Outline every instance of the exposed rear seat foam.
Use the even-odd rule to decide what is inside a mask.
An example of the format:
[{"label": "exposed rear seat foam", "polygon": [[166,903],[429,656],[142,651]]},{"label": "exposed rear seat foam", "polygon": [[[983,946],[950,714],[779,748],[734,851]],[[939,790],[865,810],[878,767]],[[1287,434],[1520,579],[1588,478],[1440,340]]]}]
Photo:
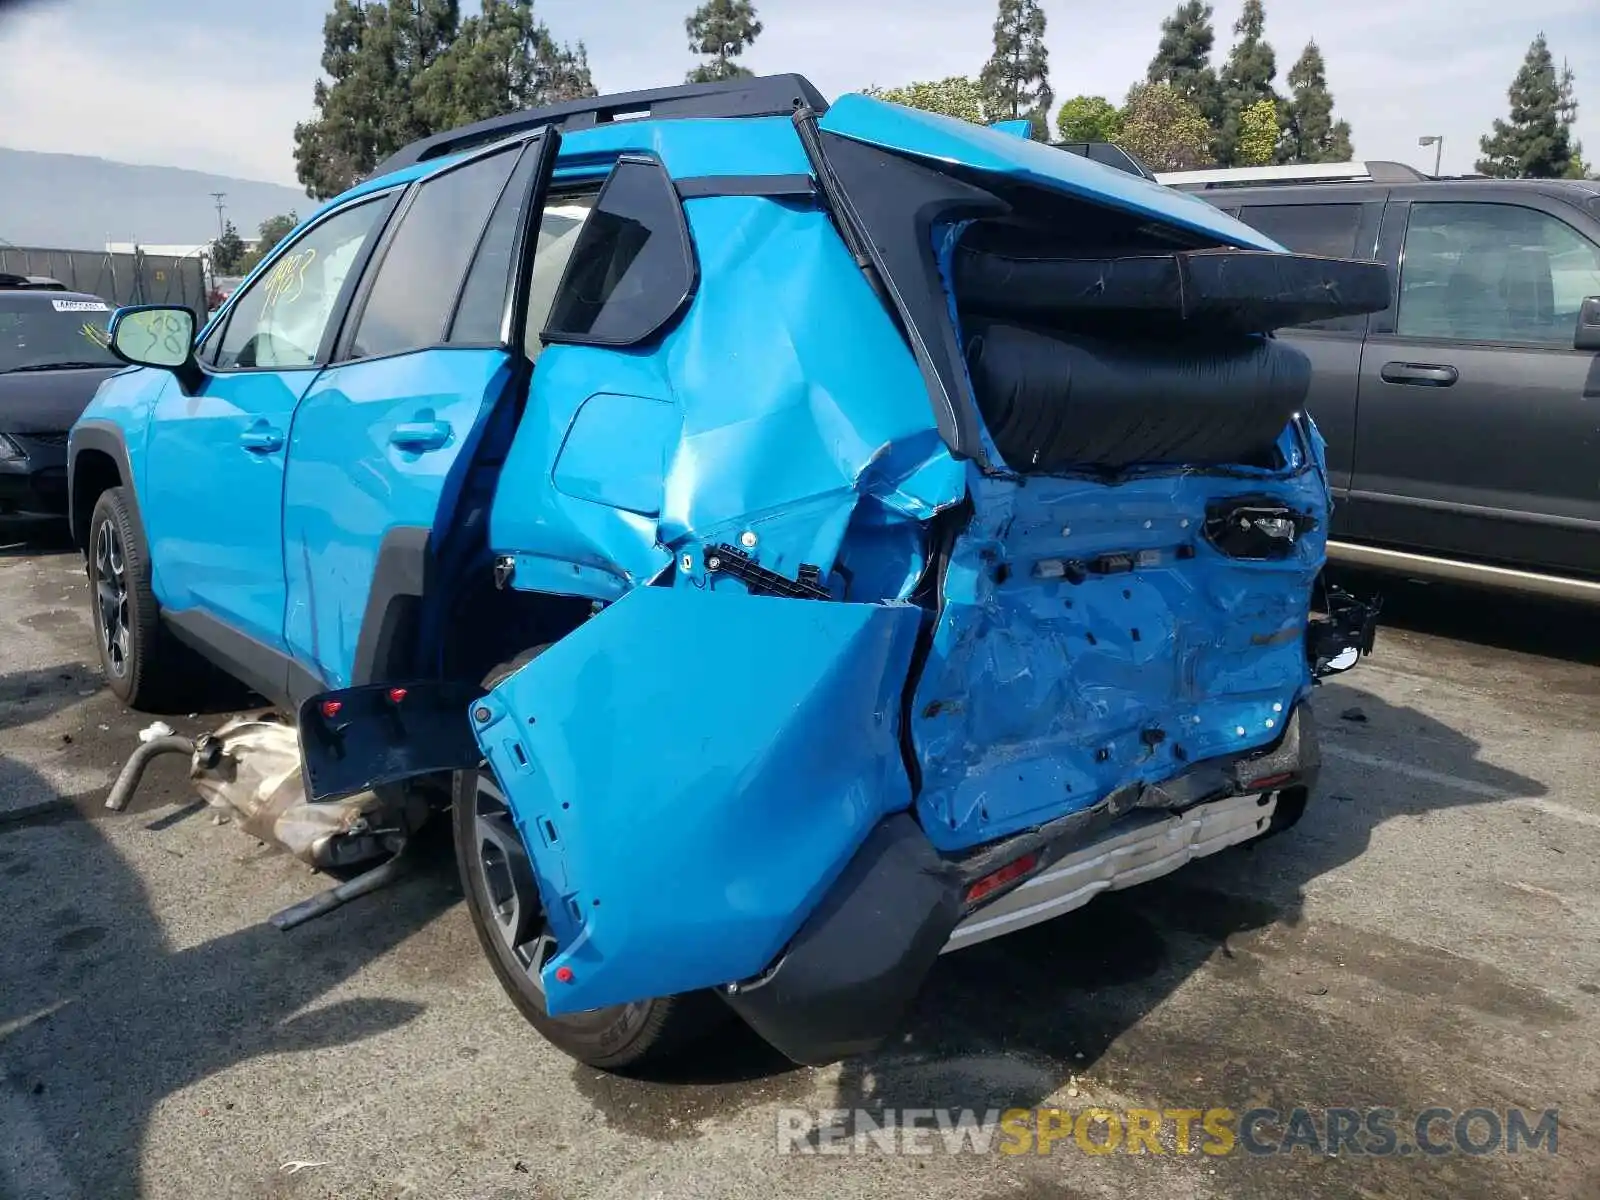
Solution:
[{"label": "exposed rear seat foam", "polygon": [[1228,249],[1098,258],[1020,257],[962,248],[954,259],[954,287],[962,310],[1020,324],[1120,332],[1178,326],[1192,331],[1264,332],[1317,320],[1379,311],[1389,306],[1388,270],[1380,263]]},{"label": "exposed rear seat foam", "polygon": [[1274,443],[1306,398],[1311,364],[1303,353],[1272,338],[1249,335],[1116,339],[1033,329],[999,322],[969,322],[967,362],[982,416],[1002,456],[1017,471],[1049,471],[1076,468],[1116,470],[1139,464],[1220,465],[1272,461]]}]

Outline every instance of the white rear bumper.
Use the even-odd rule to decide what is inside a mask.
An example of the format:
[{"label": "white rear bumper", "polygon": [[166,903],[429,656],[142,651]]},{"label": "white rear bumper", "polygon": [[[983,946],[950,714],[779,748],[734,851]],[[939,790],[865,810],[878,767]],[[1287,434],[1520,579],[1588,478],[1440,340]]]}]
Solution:
[{"label": "white rear bumper", "polygon": [[1216,853],[1265,832],[1276,808],[1277,794],[1236,796],[1200,805],[1178,815],[1134,812],[1102,837],[1059,860],[1000,899],[972,913],[953,931],[943,953],[1018,930],[1080,907],[1102,892],[1127,888],[1167,874],[1193,860]]}]

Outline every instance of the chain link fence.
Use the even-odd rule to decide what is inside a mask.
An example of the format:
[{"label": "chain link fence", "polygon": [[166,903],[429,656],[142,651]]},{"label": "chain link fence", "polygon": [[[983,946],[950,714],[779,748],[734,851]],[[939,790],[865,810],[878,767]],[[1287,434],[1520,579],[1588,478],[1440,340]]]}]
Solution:
[{"label": "chain link fence", "polygon": [[196,254],[179,257],[122,252],[51,249],[0,245],[0,273],[51,277],[72,290],[97,295],[113,306],[137,304],[170,304],[188,306],[204,319],[210,309],[206,262]]}]

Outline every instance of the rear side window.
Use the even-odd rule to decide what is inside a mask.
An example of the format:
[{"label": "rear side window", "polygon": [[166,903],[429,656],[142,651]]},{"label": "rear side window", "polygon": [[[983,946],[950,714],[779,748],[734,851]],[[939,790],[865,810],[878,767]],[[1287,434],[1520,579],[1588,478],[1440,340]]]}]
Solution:
[{"label": "rear side window", "polygon": [[1271,205],[1243,206],[1239,213],[1240,219],[1296,253],[1339,258],[1357,257],[1356,243],[1361,219],[1362,205],[1355,203],[1335,204]]},{"label": "rear side window", "polygon": [[353,358],[387,355],[435,345],[444,340],[445,326],[485,224],[517,161],[518,149],[512,148],[456,169],[422,184],[378,266],[347,356]]},{"label": "rear side window", "polygon": [[571,342],[606,345],[632,345],[653,336],[678,313],[695,289],[698,277],[692,245],[678,196],[664,168],[653,159],[625,157],[618,162],[579,232],[543,331],[544,342]]}]

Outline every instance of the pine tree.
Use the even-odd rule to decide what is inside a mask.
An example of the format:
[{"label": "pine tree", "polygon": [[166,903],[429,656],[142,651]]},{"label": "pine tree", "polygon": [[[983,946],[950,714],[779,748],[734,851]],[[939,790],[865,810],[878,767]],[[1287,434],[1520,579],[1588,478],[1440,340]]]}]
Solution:
[{"label": "pine tree", "polygon": [[213,241],[211,248],[211,258],[214,270],[221,274],[231,274],[238,270],[246,255],[247,250],[233,223],[231,220],[225,222],[224,233]]},{"label": "pine tree", "polygon": [[1161,25],[1162,34],[1157,51],[1147,70],[1147,82],[1166,83],[1181,97],[1194,106],[1205,120],[1214,124],[1219,117],[1220,99],[1217,76],[1209,61],[1216,36],[1212,25],[1213,7],[1202,0],[1185,0]]},{"label": "pine tree", "polygon": [[1558,77],[1544,34],[1540,32],[1529,47],[1523,64],[1508,90],[1510,121],[1495,119],[1492,133],[1479,139],[1483,157],[1475,166],[1481,174],[1504,178],[1560,178],[1573,169],[1572,125],[1577,115],[1572,72],[1566,67]]},{"label": "pine tree", "polygon": [[1325,62],[1314,39],[1309,42],[1287,77],[1291,93],[1279,156],[1281,161],[1291,163],[1349,162],[1354,156],[1350,127],[1346,121],[1333,119],[1334,100],[1327,84]]},{"label": "pine tree", "polygon": [[1034,140],[1047,141],[1049,136],[1049,112],[1054,96],[1048,82],[1048,53],[1044,43],[1046,18],[1038,0],[1000,0],[993,28],[993,54],[981,71],[978,82],[985,100],[986,118],[991,121],[1029,119]]},{"label": "pine tree", "polygon": [[313,90],[315,117],[295,127],[297,174],[314,197],[327,198],[337,194],[401,146],[431,131],[416,111],[412,96],[426,70],[448,50],[459,29],[459,0],[335,0],[324,24],[323,70],[328,78],[315,81]]},{"label": "pine tree", "polygon": [[557,44],[547,27],[535,17],[532,0],[483,0],[481,13],[467,19],[450,49],[426,72],[416,92],[415,107],[429,129],[446,129],[503,114],[596,94],[588,66],[585,45],[567,46]]},{"label": "pine tree", "polygon": [[533,0],[483,0],[480,12],[462,22],[459,0],[334,0],[324,24],[323,73],[312,88],[316,115],[294,128],[297,174],[312,196],[322,200],[337,195],[401,146],[446,128],[519,109],[595,93],[583,46],[559,46],[533,12]]},{"label": "pine tree", "polygon": [[691,83],[701,83],[749,76],[753,72],[733,60],[752,44],[763,29],[752,0],[707,0],[685,22],[690,51],[709,57],[707,61],[689,72],[686,80]]},{"label": "pine tree", "polygon": [[[1221,104],[1214,150],[1217,162],[1223,166],[1245,165],[1237,155],[1243,115],[1263,100],[1270,100],[1276,110],[1279,100],[1273,86],[1276,69],[1274,50],[1264,39],[1264,8],[1262,0],[1245,0],[1243,11],[1232,29],[1237,39],[1221,72],[1219,87]],[[1256,118],[1258,130],[1262,120],[1259,112]],[[1275,113],[1273,124],[1276,129],[1278,119]]]}]

